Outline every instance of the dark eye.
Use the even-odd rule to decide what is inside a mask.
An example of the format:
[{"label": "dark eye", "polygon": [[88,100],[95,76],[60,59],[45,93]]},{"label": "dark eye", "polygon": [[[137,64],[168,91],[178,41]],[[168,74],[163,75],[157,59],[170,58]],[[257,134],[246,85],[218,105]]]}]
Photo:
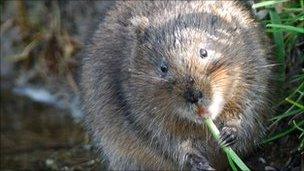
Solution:
[{"label": "dark eye", "polygon": [[160,68],[163,73],[167,73],[168,71],[168,66],[166,64],[162,63],[160,67]]},{"label": "dark eye", "polygon": [[205,49],[200,49],[200,57],[203,58],[207,57],[208,55],[207,50]]}]

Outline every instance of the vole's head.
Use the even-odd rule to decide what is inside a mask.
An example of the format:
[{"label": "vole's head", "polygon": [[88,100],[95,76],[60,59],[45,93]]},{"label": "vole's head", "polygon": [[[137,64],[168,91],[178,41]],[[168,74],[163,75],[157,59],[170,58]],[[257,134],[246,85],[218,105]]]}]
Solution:
[{"label": "vole's head", "polygon": [[137,107],[159,115],[173,115],[174,117],[185,118],[195,122],[200,122],[202,118],[197,115],[198,111],[204,116],[209,116],[214,119],[222,112],[224,106],[234,92],[234,88],[238,81],[240,67],[233,51],[229,49],[229,46],[225,46],[219,41],[200,28],[180,26],[175,23],[168,24],[166,27],[149,27],[147,18],[141,19],[145,22],[139,22],[143,25],[136,25],[139,21],[137,17],[134,22],[138,29],[135,34],[137,41],[132,60],[129,69],[130,73],[129,86],[131,95],[136,104],[142,104]]}]

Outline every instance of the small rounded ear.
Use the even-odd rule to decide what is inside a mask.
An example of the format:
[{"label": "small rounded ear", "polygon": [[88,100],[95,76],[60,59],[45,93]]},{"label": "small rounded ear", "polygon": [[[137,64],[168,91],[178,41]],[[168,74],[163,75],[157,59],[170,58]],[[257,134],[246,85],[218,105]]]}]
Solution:
[{"label": "small rounded ear", "polygon": [[148,27],[149,23],[149,19],[147,17],[143,16],[136,16],[132,18],[130,19],[132,20],[130,20],[133,27],[137,30],[141,30],[143,31]]},{"label": "small rounded ear", "polygon": [[147,39],[147,29],[149,26],[149,19],[147,17],[143,16],[136,16],[132,18],[131,17],[131,21],[130,19],[132,29],[134,29],[137,37],[140,42],[141,42]]}]

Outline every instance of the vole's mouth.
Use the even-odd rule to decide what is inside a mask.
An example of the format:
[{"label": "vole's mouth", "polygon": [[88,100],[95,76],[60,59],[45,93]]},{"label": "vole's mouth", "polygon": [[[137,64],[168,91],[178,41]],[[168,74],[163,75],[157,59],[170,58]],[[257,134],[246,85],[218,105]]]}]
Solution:
[{"label": "vole's mouth", "polygon": [[206,107],[203,107],[199,105],[197,105],[197,108],[196,113],[199,117],[204,118],[205,117],[209,117],[210,115],[210,113]]},{"label": "vole's mouth", "polygon": [[181,117],[186,118],[190,120],[196,122],[194,123],[202,124],[204,119],[204,118],[208,117],[212,118],[212,114],[210,110],[210,105],[207,106],[201,103],[197,103],[193,104],[187,104],[187,105],[183,107],[181,106],[177,107],[178,110],[177,111],[180,115]]},{"label": "vole's mouth", "polygon": [[194,121],[195,123],[202,124],[204,119],[204,118],[209,117],[211,116],[209,110],[208,112],[207,108],[199,105],[196,105],[196,110],[194,112],[194,119],[195,117]]}]

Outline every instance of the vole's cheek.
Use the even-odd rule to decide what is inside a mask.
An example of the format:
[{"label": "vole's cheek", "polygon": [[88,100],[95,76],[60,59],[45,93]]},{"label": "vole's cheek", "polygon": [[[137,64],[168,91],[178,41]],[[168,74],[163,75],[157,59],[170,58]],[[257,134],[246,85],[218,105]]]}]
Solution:
[{"label": "vole's cheek", "polygon": [[163,85],[162,87],[166,89],[167,93],[173,98],[175,98],[179,97],[179,87],[177,85],[177,81],[175,79],[171,78],[166,78],[168,79],[164,80]]}]

